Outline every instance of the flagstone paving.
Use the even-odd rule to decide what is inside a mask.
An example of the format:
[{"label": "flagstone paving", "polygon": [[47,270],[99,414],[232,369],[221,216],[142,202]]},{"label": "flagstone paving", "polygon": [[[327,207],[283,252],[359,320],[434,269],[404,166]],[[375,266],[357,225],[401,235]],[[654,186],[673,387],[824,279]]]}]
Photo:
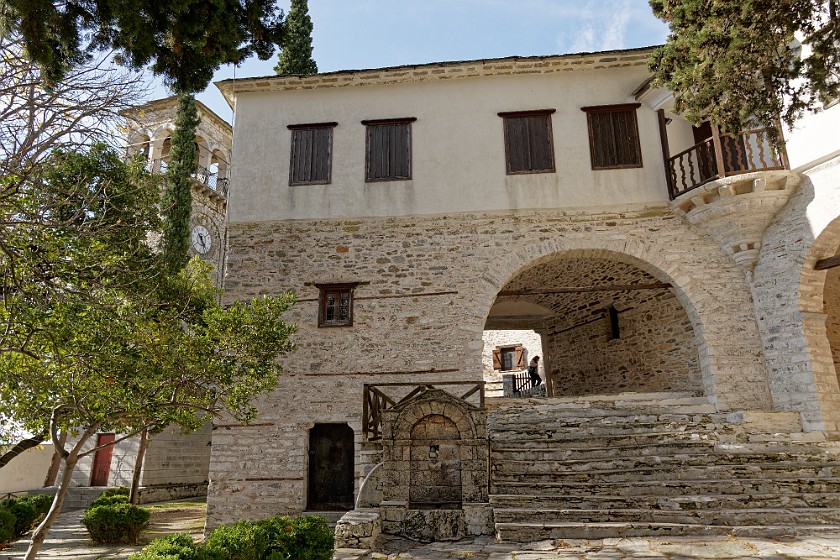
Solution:
[{"label": "flagstone paving", "polygon": [[[478,538],[459,541],[423,544],[400,539],[385,539],[382,544],[383,552],[373,552],[365,550],[339,549],[334,555],[335,560],[640,560],[731,560],[754,559],[777,560],[811,560],[840,559],[840,532],[810,536],[770,538],[727,537],[691,537],[669,538],[640,537],[590,540],[549,540],[532,543],[497,543],[491,538]],[[38,558],[48,560],[123,560],[143,546],[96,546],[89,539],[81,521],[82,511],[63,513],[50,532]],[[187,532],[199,537],[204,511],[196,508],[187,508],[174,515],[159,516],[157,526],[153,520],[152,529],[156,536],[172,532]],[[0,551],[2,560],[22,560],[29,541],[23,539]]]}]

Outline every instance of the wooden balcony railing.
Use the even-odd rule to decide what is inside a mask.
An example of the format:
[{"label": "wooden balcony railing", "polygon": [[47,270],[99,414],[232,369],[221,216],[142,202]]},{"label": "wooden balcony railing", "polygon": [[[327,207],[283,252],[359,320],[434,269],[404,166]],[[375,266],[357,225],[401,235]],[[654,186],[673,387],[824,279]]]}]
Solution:
[{"label": "wooden balcony railing", "polygon": [[773,146],[767,129],[754,129],[731,135],[717,134],[717,129],[713,126],[713,136],[670,158],[666,167],[666,172],[669,176],[669,193],[671,200],[704,184],[716,179],[757,171],[789,169],[784,151]]},{"label": "wooden balcony railing", "polygon": [[423,383],[399,383],[365,384],[363,392],[363,421],[362,425],[364,440],[369,441],[374,441],[382,438],[382,413],[386,410],[406,401],[419,394],[430,389],[443,389],[456,396],[460,393],[460,398],[479,407],[484,407],[484,381],[475,382],[469,381],[442,381]]}]

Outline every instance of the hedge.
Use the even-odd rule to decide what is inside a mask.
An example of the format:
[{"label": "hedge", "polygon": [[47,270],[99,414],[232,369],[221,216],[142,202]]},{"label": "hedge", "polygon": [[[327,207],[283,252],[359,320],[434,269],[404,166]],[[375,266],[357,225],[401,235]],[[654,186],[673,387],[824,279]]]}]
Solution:
[{"label": "hedge", "polygon": [[321,516],[290,517],[280,516],[256,521],[242,521],[219,527],[209,534],[205,545],[194,545],[188,535],[174,535],[153,541],[139,553],[132,556],[128,560],[332,560],[334,545],[333,531]]},{"label": "hedge", "polygon": [[150,514],[147,510],[128,503],[118,503],[116,504],[92,505],[86,509],[82,521],[94,542],[103,543],[137,544],[141,534],[148,527]]}]

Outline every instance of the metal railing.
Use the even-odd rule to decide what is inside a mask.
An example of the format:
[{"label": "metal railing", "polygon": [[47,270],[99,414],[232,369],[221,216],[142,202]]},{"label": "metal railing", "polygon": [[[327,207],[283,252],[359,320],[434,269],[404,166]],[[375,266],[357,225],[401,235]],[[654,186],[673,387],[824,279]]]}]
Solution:
[{"label": "metal railing", "polygon": [[666,165],[666,171],[669,175],[669,195],[672,200],[685,193],[716,179],[757,171],[789,169],[783,150],[776,148],[772,143],[767,129],[754,129],[731,135],[718,134],[717,129],[713,127],[713,135],[688,149],[671,157]]},{"label": "metal railing", "polygon": [[475,382],[471,381],[439,381],[441,382],[413,383],[399,383],[365,384],[363,392],[363,420],[362,424],[363,436],[366,441],[373,441],[382,439],[382,415],[386,410],[406,401],[430,389],[445,389],[451,387],[467,389],[460,395],[447,391],[465,401],[473,400],[474,406],[484,407],[484,381]]}]

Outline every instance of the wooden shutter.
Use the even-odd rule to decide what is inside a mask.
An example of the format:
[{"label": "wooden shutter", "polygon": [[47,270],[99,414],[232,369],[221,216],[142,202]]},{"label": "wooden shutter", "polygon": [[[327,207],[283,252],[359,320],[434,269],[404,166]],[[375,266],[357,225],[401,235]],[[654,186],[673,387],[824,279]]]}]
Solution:
[{"label": "wooden shutter", "polygon": [[582,109],[587,112],[592,168],[598,169],[642,167],[641,152],[636,115],[637,104],[626,105],[594,107],[586,107]]},{"label": "wooden shutter", "polygon": [[531,111],[510,113],[499,113],[504,119],[504,128],[507,174],[523,173],[554,172],[554,162],[551,120],[552,110]]},{"label": "wooden shutter", "polygon": [[332,123],[324,126],[307,128],[293,128],[292,133],[292,148],[290,170],[290,185],[309,184],[328,184],[331,179],[331,161]]},{"label": "wooden shutter", "polygon": [[524,354],[524,348],[521,346],[517,346],[515,349],[516,369],[525,369]]},{"label": "wooden shutter", "polygon": [[415,119],[402,119],[398,121],[362,121],[367,127],[366,150],[366,181],[411,179],[411,124]]},{"label": "wooden shutter", "polygon": [[502,366],[501,349],[497,348],[492,351],[493,369],[496,370],[501,370]]}]

